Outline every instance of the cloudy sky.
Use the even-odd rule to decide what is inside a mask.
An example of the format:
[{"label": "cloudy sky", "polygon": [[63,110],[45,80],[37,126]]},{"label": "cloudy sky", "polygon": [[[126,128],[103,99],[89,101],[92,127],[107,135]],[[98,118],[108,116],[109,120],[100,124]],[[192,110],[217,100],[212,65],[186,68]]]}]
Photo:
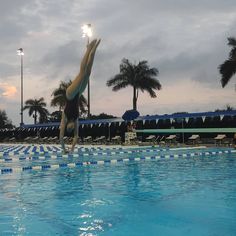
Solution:
[{"label": "cloudy sky", "polygon": [[[138,108],[141,115],[152,114],[166,114],[184,111],[190,112],[213,111],[218,108],[224,108],[228,105],[236,107],[235,77],[223,90],[220,84],[220,78],[217,68],[227,57],[230,49],[227,45],[227,37],[236,36],[236,0],[130,0],[9,0],[1,0],[0,15],[0,109],[4,109],[14,125],[19,125],[20,119],[20,58],[16,54],[16,50],[21,47],[24,49],[24,99],[44,97],[51,112],[56,109],[50,107],[51,93],[64,80],[73,79],[78,71],[81,58],[85,50],[86,39],[82,37],[81,26],[85,23],[91,23],[93,28],[93,37],[103,39],[97,52],[91,77],[91,114],[109,113],[121,117],[125,110],[132,108],[132,89],[129,87],[118,92],[114,92],[106,86],[106,81],[119,72],[119,66],[122,59],[127,57],[132,63],[142,60],[147,60],[150,66],[158,68],[160,73],[158,79],[162,85],[162,90],[158,92],[157,98],[153,99],[144,93],[139,95]],[[24,123],[32,123],[34,118],[29,118],[27,112],[24,112]]]}]

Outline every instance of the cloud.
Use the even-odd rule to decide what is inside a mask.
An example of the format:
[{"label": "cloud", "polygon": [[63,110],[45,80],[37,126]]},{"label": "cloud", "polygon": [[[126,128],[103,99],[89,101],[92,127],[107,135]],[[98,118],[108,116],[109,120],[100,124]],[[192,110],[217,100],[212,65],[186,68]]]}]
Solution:
[{"label": "cloud", "polygon": [[[61,80],[73,79],[78,72],[81,59],[86,46],[86,40],[81,37],[81,24],[86,23],[92,23],[94,37],[101,37],[102,41],[97,52],[91,77],[91,111],[96,114],[104,112],[122,116],[123,111],[132,107],[132,91],[128,88],[115,94],[106,85],[106,81],[119,72],[119,66],[123,58],[128,58],[132,63],[142,60],[147,60],[150,66],[158,68],[160,72],[158,79],[163,86],[156,99],[151,99],[145,94],[140,95],[138,106],[141,114],[156,114],[174,112],[178,110],[197,111],[211,110],[219,107],[232,102],[235,94],[233,90],[234,78],[224,90],[220,86],[220,78],[217,67],[228,57],[229,49],[227,45],[227,37],[236,35],[236,7],[235,0],[201,0],[197,1],[181,0],[176,1],[172,0],[121,0],[117,1],[101,0],[13,0],[2,2],[0,10],[1,17],[0,28],[0,46],[1,50],[0,67],[0,84],[15,85],[17,90],[13,96],[14,89],[7,90],[1,86],[0,91],[7,96],[1,95],[1,106],[4,106],[15,124],[19,123],[20,84],[20,59],[16,54],[16,50],[20,47],[24,48],[24,99],[44,96],[50,110],[51,93],[59,84]],[[25,120],[32,123],[32,120],[25,115]]]},{"label": "cloud", "polygon": [[14,97],[16,95],[17,91],[16,87],[8,84],[6,83],[0,83],[0,87],[1,95],[5,97],[10,98]]},{"label": "cloud", "polygon": [[19,65],[19,68],[15,68],[17,67],[13,65],[9,63],[10,64],[3,62],[1,63],[0,61],[0,81],[4,80],[6,77],[15,75],[18,71],[19,73],[20,67]]}]

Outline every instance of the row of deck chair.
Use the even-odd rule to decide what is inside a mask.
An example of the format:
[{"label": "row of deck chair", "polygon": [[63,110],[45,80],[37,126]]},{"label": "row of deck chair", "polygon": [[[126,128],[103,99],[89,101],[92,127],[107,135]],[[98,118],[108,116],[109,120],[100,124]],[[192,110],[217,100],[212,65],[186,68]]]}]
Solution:
[{"label": "row of deck chair", "polygon": [[[167,137],[162,136],[162,137],[154,135],[148,135],[150,136],[146,137],[145,141],[150,143],[153,144],[161,144],[176,144],[177,142],[177,135],[170,135]],[[227,136],[224,134],[218,134],[217,136],[213,138],[215,146],[216,145],[221,145],[224,143],[230,145],[230,144],[232,140],[227,139]],[[197,144],[202,143],[201,140],[200,135],[196,134],[193,134],[188,138],[187,143],[190,144],[194,145]]]},{"label": "row of deck chair", "polygon": [[[59,140],[58,136],[52,137],[42,137],[34,136],[36,137],[29,136],[23,139],[19,140],[18,140],[14,137],[8,137],[3,140],[3,142],[10,143],[15,143],[19,142],[29,144],[59,144]],[[122,142],[121,136],[117,136],[119,135],[112,137],[111,139],[107,139],[105,136],[101,136],[94,139],[93,140],[92,136],[88,136],[82,139],[80,138],[78,139],[78,143],[83,144],[121,144]],[[74,137],[69,137],[65,136],[63,139],[65,144],[69,144],[72,142],[73,138]]]},{"label": "row of deck chair", "polygon": [[[178,144],[178,142],[177,135],[172,134],[168,136],[166,136],[150,135],[146,137],[144,142],[140,142],[137,138],[133,140],[130,140],[129,144],[152,145],[167,145]],[[227,145],[231,145],[232,143],[232,139],[228,138],[225,134],[219,134],[213,138],[211,139],[206,139],[202,138],[197,134],[193,134],[186,140],[186,144],[194,145],[204,143],[202,144],[207,144],[207,143],[211,144],[220,145],[224,144]],[[83,140],[81,139],[78,140],[78,143],[83,144],[97,144],[101,145],[106,144],[122,144],[122,141],[121,136],[117,135],[119,136],[115,136],[110,139],[108,139],[104,136],[100,136],[94,139],[90,136],[85,137]],[[36,137],[26,137],[23,141],[24,143],[43,144],[50,144],[54,143],[58,144],[59,140],[57,136],[53,137],[42,137],[44,138]],[[64,140],[65,144],[69,144],[71,143],[73,138],[71,137],[66,137],[65,135]],[[18,141],[13,137],[11,138],[6,139],[8,140],[4,140],[4,142],[9,142],[13,143]]]},{"label": "row of deck chair", "polygon": [[121,136],[115,136],[111,138],[111,140],[108,139],[104,136],[100,136],[94,139],[93,140],[92,136],[88,136],[84,138],[83,141],[84,144],[121,144]]},{"label": "row of deck chair", "polygon": [[[230,139],[229,140],[225,134],[219,134],[213,138],[215,146],[216,145],[220,145],[224,144],[231,145],[229,144],[233,141]],[[191,143],[194,144],[195,144],[200,142],[201,144],[201,140],[200,135],[193,135],[187,139],[193,142]]]},{"label": "row of deck chair", "polygon": [[27,137],[22,141],[25,143],[32,143],[34,144],[37,143],[35,144],[40,143],[58,143],[59,141],[57,136],[51,137],[44,137],[42,138],[37,136],[35,137]]},{"label": "row of deck chair", "polygon": [[10,143],[19,143],[17,142],[33,144],[50,143],[56,143],[58,142],[58,138],[57,136],[53,137],[44,137],[42,138],[37,136],[33,137],[29,136],[23,139],[16,139],[15,137],[7,138],[4,139],[3,142]]},{"label": "row of deck chair", "polygon": [[163,145],[167,143],[172,144],[170,143],[175,143],[176,141],[177,136],[175,135],[169,135],[169,136],[165,138],[165,136],[163,136],[149,135],[149,136],[145,138],[145,142],[148,144],[163,144]]},{"label": "row of deck chair", "polygon": [[[192,144],[196,144],[201,143],[201,139],[200,135],[195,134],[193,135],[188,138],[189,143]],[[218,134],[217,136],[213,138],[215,144],[222,144],[222,142],[228,137],[224,134]]]}]

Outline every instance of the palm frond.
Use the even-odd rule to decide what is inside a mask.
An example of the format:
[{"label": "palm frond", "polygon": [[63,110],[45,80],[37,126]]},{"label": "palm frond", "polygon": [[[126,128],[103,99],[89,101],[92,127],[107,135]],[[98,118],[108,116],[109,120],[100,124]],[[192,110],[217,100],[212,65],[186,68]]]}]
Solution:
[{"label": "palm frond", "polygon": [[128,82],[128,81],[127,77],[121,74],[118,74],[114,76],[114,77],[107,81],[106,85],[109,87],[111,86],[115,86],[119,84],[124,82],[124,81]]},{"label": "palm frond", "polygon": [[222,77],[221,78],[221,83],[222,87],[225,87],[231,78],[236,72],[236,61],[228,60],[225,61],[225,62],[218,67],[220,73]]},{"label": "palm frond", "polygon": [[29,99],[25,101],[25,104],[28,105],[33,105],[35,101],[34,99]]},{"label": "palm frond", "polygon": [[23,110],[29,109],[31,106],[29,105],[25,105],[23,108]]},{"label": "palm frond", "polygon": [[44,99],[43,97],[39,98],[37,101],[38,103],[42,103],[43,104],[44,102],[45,104]]},{"label": "palm frond", "polygon": [[236,38],[232,37],[229,37],[228,40],[228,45],[231,46],[236,47]]},{"label": "palm frond", "polygon": [[235,60],[236,62],[236,46],[230,51],[229,56],[229,60],[233,60],[234,61]]},{"label": "palm frond", "polygon": [[155,92],[152,88],[146,88],[146,91],[149,93],[150,97],[154,98],[158,97],[157,96]]},{"label": "palm frond", "polygon": [[112,89],[113,91],[117,91],[128,86],[130,84],[126,82],[128,81],[125,81],[120,83],[115,85]]}]

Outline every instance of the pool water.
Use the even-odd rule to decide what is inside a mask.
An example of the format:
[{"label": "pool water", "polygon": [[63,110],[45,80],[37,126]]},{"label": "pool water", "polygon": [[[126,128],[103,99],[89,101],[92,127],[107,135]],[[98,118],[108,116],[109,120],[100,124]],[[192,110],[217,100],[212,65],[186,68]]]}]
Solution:
[{"label": "pool water", "polygon": [[[112,164],[80,166],[75,168],[62,168],[54,170],[24,172],[0,175],[0,235],[79,235],[84,236],[103,235],[124,236],[161,235],[170,236],[174,235],[209,236],[236,235],[236,154],[227,154],[204,156],[194,156],[190,158],[180,158],[132,161]],[[18,160],[8,164],[13,166],[27,162],[22,163]],[[0,165],[5,167],[8,163],[2,162]],[[59,160],[45,160],[50,162]],[[136,155],[132,152],[129,156]]]}]

